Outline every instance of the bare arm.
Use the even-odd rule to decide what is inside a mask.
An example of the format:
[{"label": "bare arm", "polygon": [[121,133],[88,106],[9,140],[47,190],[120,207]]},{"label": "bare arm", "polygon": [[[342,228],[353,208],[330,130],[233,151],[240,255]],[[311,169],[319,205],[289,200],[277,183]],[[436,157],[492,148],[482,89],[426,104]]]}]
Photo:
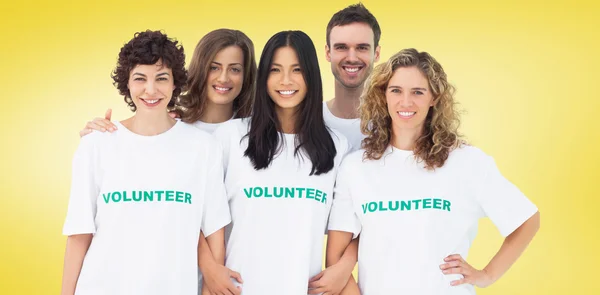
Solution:
[{"label": "bare arm", "polygon": [[75,291],[76,286],[83,262],[85,256],[91,243],[93,235],[91,234],[81,234],[79,235],[73,235],[68,237],[67,239],[64,262],[62,285],[61,295],[73,295]]},{"label": "bare arm", "polygon": [[464,275],[463,279],[452,282],[452,285],[458,285],[466,283],[472,284],[482,288],[486,287],[492,284],[505,274],[521,255],[527,247],[540,228],[540,214],[538,211],[513,232],[507,236],[499,250],[483,270],[476,270],[471,266],[459,255],[450,255],[445,259],[446,263],[440,266],[445,274],[459,273]]},{"label": "bare arm", "polygon": [[326,254],[326,263],[327,269],[311,279],[309,285],[310,290],[308,294],[317,294],[323,292],[327,292],[327,294],[338,294],[349,295],[360,294],[358,287],[352,275],[353,270],[357,260],[358,250],[358,239],[352,240],[353,233],[338,231],[329,231]]},{"label": "bare arm", "polygon": [[234,278],[241,283],[243,282],[239,273],[228,269],[224,266],[225,258],[224,227],[216,232],[212,234],[207,238],[201,233],[199,241],[199,263],[200,269],[203,275],[203,292],[207,290],[215,294],[230,294],[239,295],[242,291],[231,282],[230,277]]}]

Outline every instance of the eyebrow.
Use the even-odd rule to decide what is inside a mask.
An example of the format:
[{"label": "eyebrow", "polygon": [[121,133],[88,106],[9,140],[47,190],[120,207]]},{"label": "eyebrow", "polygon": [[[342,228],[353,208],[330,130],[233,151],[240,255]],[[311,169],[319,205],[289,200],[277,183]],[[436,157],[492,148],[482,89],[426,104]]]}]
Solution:
[{"label": "eyebrow", "polygon": [[[230,65],[235,65],[244,66],[240,63],[232,63],[228,65],[232,66]],[[211,62],[220,66],[222,66],[222,64],[218,62],[214,61]]]},{"label": "eyebrow", "polygon": [[[361,43],[357,44],[357,46],[371,47],[372,46],[368,43]],[[334,43],[333,45],[334,47],[342,45],[347,46],[349,45],[345,43]]]},{"label": "eyebrow", "polygon": [[[282,65],[275,63],[271,64],[274,66],[284,67]],[[299,64],[294,64],[292,65],[291,66],[291,67],[300,66]]]},{"label": "eyebrow", "polygon": [[[157,76],[162,76],[166,75],[169,76],[169,73],[165,72],[161,73],[160,73],[155,76],[159,77]],[[131,76],[136,75],[138,75],[144,77],[148,77],[144,74],[140,73],[137,72],[135,73]]]},{"label": "eyebrow", "polygon": [[[416,88],[411,88],[411,90],[427,91],[427,89],[426,88],[414,87]],[[393,86],[389,86],[388,89],[401,89],[403,88],[399,86],[395,86],[391,85]]]}]

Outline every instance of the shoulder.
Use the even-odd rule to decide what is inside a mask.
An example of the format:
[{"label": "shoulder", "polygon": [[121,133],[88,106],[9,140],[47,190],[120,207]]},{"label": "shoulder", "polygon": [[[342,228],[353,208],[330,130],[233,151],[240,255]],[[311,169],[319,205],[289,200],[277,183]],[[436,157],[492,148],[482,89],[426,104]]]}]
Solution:
[{"label": "shoulder", "polygon": [[335,146],[336,146],[336,150],[337,150],[343,154],[347,154],[350,151],[351,147],[350,143],[347,137],[337,130],[332,128],[328,128],[329,134],[330,134]]},{"label": "shoulder", "polygon": [[238,119],[233,119],[223,123],[215,130],[214,135],[220,138],[225,137],[239,137],[243,136],[248,133],[249,128],[250,120],[249,118],[240,118]]}]

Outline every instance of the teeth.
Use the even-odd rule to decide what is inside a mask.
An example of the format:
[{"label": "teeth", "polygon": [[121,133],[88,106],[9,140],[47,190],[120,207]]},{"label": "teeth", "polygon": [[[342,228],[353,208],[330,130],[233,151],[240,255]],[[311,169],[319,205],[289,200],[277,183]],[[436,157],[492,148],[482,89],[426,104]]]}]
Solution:
[{"label": "teeth", "polygon": [[295,93],[297,91],[293,90],[290,90],[286,91],[277,91],[281,94],[286,95],[291,95]]},{"label": "teeth", "polygon": [[360,70],[359,69],[358,67],[354,68],[346,67],[344,69],[349,72],[352,73],[354,73]]},{"label": "teeth", "polygon": [[153,104],[157,102],[158,102],[158,98],[157,100],[144,100],[148,103]]},{"label": "teeth", "polygon": [[404,117],[408,117],[413,115],[417,112],[399,112],[397,113]]},{"label": "teeth", "polygon": [[219,91],[227,91],[231,90],[231,88],[227,88],[217,87],[215,85],[215,89]]}]

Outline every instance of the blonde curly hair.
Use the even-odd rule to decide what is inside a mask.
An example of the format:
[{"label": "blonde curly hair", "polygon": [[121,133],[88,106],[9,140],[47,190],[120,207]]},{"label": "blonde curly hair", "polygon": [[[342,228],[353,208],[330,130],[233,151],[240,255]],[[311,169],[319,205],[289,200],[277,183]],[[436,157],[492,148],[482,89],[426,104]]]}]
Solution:
[{"label": "blonde curly hair", "polygon": [[425,120],[422,133],[416,142],[414,153],[418,160],[425,162],[425,168],[431,169],[442,167],[453,149],[465,143],[458,131],[460,123],[460,115],[454,97],[455,88],[448,83],[446,74],[440,64],[430,55],[426,52],[419,52],[414,49],[404,49],[394,55],[386,62],[375,67],[364,88],[359,109],[361,121],[361,132],[367,136],[363,141],[362,146],[365,150],[364,159],[375,160],[380,159],[389,145],[392,135],[392,120],[388,111],[386,97],[386,88],[396,69],[403,67],[417,67],[427,79],[433,95],[433,105],[430,109]]}]

